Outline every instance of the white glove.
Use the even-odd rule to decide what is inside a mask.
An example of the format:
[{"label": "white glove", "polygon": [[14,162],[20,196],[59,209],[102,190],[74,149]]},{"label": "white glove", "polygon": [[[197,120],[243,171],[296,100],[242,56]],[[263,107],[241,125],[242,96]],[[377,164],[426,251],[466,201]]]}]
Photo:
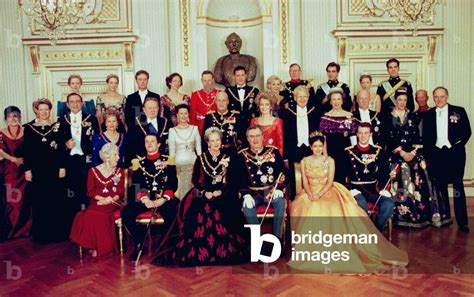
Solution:
[{"label": "white glove", "polygon": [[273,195],[273,200],[277,200],[277,199],[285,197],[284,196],[284,195],[283,191],[282,191],[278,189],[276,190],[275,191]]},{"label": "white glove", "polygon": [[387,190],[383,190],[379,192],[379,195],[387,197],[391,197],[392,195]]},{"label": "white glove", "polygon": [[358,195],[362,193],[358,190],[356,189],[355,189],[351,189],[350,192],[353,197],[357,196]]},{"label": "white glove", "polygon": [[247,194],[243,196],[244,201],[243,202],[243,206],[250,209],[255,207],[255,201],[253,197],[251,195]]}]

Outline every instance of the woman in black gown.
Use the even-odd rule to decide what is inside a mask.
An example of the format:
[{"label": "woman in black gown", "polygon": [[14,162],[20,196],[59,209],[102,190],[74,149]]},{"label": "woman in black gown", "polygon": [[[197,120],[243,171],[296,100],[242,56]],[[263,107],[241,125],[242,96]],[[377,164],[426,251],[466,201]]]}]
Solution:
[{"label": "woman in black gown", "polygon": [[237,199],[235,191],[229,187],[232,183],[228,180],[230,175],[230,157],[220,150],[222,135],[219,129],[212,127],[206,130],[204,138],[208,144],[209,150],[201,155],[195,162],[192,179],[194,187],[183,199],[180,204],[177,217],[165,238],[162,242],[153,263],[157,265],[176,267],[235,264],[247,261],[248,257],[248,245],[244,235],[244,222],[240,204]]},{"label": "woman in black gown", "polygon": [[69,234],[65,227],[64,204],[66,198],[65,191],[62,180],[66,174],[64,165],[65,153],[65,145],[60,136],[59,127],[59,122],[52,122],[50,119],[52,105],[50,100],[46,99],[39,99],[34,103],[33,107],[37,116],[36,120],[25,125],[24,159],[25,173],[25,178],[27,182],[26,193],[26,199],[30,200],[32,204],[33,225],[32,230],[33,239],[41,243],[45,243],[61,241],[67,239]]},{"label": "woman in black gown", "polygon": [[[389,166],[392,171],[391,193],[395,198],[394,225],[413,228],[421,228],[430,225],[438,227],[451,221],[447,216],[443,201],[438,201],[440,197],[430,179],[427,168],[429,166],[422,155],[421,142],[419,134],[418,122],[415,114],[406,108],[408,95],[401,89],[395,93],[395,105],[393,110],[383,122],[383,133],[385,140]],[[393,170],[399,164],[398,170]]]}]

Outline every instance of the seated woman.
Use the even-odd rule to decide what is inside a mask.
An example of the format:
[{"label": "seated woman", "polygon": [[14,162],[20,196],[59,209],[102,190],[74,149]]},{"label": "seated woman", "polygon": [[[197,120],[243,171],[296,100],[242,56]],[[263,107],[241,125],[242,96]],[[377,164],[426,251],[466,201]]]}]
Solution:
[{"label": "seated woman", "polygon": [[93,147],[92,160],[92,165],[96,166],[102,163],[100,156],[100,151],[105,144],[110,143],[114,144],[118,147],[119,157],[118,166],[124,169],[125,165],[125,158],[124,154],[125,140],[125,135],[117,131],[119,126],[120,120],[120,116],[119,112],[115,109],[107,109],[102,115],[104,122],[105,130],[101,133],[94,134],[92,142]]},{"label": "seated woman", "polygon": [[263,133],[263,142],[264,146],[273,146],[277,148],[283,157],[283,124],[282,120],[272,115],[272,112],[276,106],[272,100],[271,94],[268,92],[262,92],[257,95],[256,101],[256,105],[258,106],[260,116],[257,118],[252,118],[250,121],[250,126],[259,126]]},{"label": "seated woman", "polygon": [[[377,242],[372,244],[336,243],[328,247],[324,244],[294,244],[292,252],[292,260],[287,264],[294,269],[322,273],[329,270],[333,273],[371,273],[384,271],[396,266],[405,266],[409,263],[407,253],[392,245],[378,230],[364,211],[345,187],[337,182],[333,182],[335,169],[334,160],[326,155],[324,149],[325,137],[319,134],[311,134],[310,141],[312,155],[304,158],[301,163],[301,172],[304,191],[300,192],[290,206],[290,211],[292,234],[303,235],[312,232],[313,236],[321,230],[324,235],[347,234],[359,236],[368,235],[375,235]],[[347,253],[349,259],[345,261],[338,260],[328,261],[324,259],[314,260],[318,256],[323,257],[322,252],[340,253]],[[311,253],[310,260],[299,255],[305,253]]]},{"label": "seated woman", "polygon": [[124,180],[125,178],[124,169],[117,167],[119,156],[118,148],[115,144],[107,143],[100,149],[100,156],[104,163],[89,170],[87,182],[87,195],[91,200],[88,208],[78,213],[74,220],[70,236],[71,240],[77,243],[82,247],[90,249],[93,257],[101,257],[112,254],[116,251],[115,226],[114,212],[120,207],[122,199],[124,195]]},{"label": "seated woman", "polygon": [[193,173],[194,190],[184,197],[179,206],[178,214],[170,231],[161,243],[153,263],[157,265],[174,267],[235,264],[248,260],[248,244],[243,236],[243,227],[244,223],[242,214],[239,219],[236,214],[240,212],[240,206],[234,190],[230,188],[229,175],[230,157],[221,151],[221,142],[222,134],[218,128],[213,127],[206,129],[204,137],[208,144],[209,150],[201,155],[195,162]]},{"label": "seated woman", "polygon": [[383,122],[382,130],[385,137],[386,148],[388,157],[388,165],[392,170],[398,165],[400,165],[395,175],[392,174],[391,193],[396,199],[394,217],[394,225],[415,228],[421,228],[430,225],[439,226],[452,222],[445,210],[443,201],[438,201],[442,198],[437,192],[429,177],[427,169],[427,164],[420,150],[421,146],[418,123],[415,114],[407,109],[407,93],[403,90],[399,89],[395,95],[395,106],[393,110]]}]

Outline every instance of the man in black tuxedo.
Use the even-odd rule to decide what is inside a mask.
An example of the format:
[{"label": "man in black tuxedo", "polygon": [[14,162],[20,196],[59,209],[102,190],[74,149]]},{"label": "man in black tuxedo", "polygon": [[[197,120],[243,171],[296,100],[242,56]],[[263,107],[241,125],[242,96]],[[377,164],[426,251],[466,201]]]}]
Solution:
[{"label": "man in black tuxedo", "polygon": [[[371,124],[372,130],[371,136],[369,142],[372,145],[378,145],[382,146],[381,141],[382,140],[381,133],[381,122],[379,118],[379,114],[375,111],[369,109],[370,97],[370,93],[366,90],[361,90],[357,93],[356,100],[356,108],[353,113],[354,117],[358,123],[362,123],[366,122]],[[357,145],[357,136],[351,136],[351,145]]]},{"label": "man in black tuxedo", "polygon": [[156,134],[160,139],[160,154],[168,154],[168,144],[167,144],[169,128],[169,121],[165,118],[158,117],[159,111],[159,102],[157,98],[151,97],[146,97],[143,107],[143,113],[135,118],[133,125],[129,125],[126,141],[127,141],[125,149],[126,162],[130,167],[133,159],[135,159],[139,156],[143,156],[146,152],[144,144],[145,136],[149,134]]},{"label": "man in black tuxedo", "polygon": [[82,111],[83,99],[78,93],[72,93],[67,96],[67,105],[70,111],[58,119],[60,123],[60,133],[67,149],[66,166],[67,204],[67,208],[65,214],[67,218],[68,230],[70,230],[72,223],[77,212],[83,207],[87,206],[89,201],[86,195],[87,187],[87,177],[88,171],[92,165],[92,141],[93,135],[99,131],[97,119],[93,116]]},{"label": "man in black tuxedo", "polygon": [[425,154],[430,166],[435,183],[445,202],[448,213],[450,215],[450,208],[448,196],[448,184],[452,182],[454,191],[454,206],[456,219],[460,231],[469,233],[468,222],[466,200],[463,182],[466,158],[466,153],[465,146],[471,135],[470,123],[466,112],[464,108],[448,104],[448,90],[443,87],[436,87],[433,92],[433,96],[436,107],[425,112],[423,119],[423,143]]},{"label": "man in black tuxedo", "polygon": [[245,68],[241,66],[237,66],[234,70],[236,85],[230,87],[225,90],[229,98],[229,111],[236,111],[240,113],[243,122],[241,126],[242,131],[246,131],[249,125],[251,119],[258,116],[258,111],[255,99],[259,92],[258,88],[247,85],[247,73]]},{"label": "man in black tuxedo", "polygon": [[[144,70],[140,70],[136,72],[135,77],[138,89],[139,90],[127,96],[126,100],[124,114],[125,112],[125,120],[128,128],[129,128],[135,125],[135,118],[141,116],[142,110],[143,105],[146,98],[151,97],[156,98],[160,103],[160,97],[159,95],[148,90],[149,73]],[[167,113],[164,114],[167,116]]]},{"label": "man in black tuxedo", "polygon": [[342,106],[345,111],[350,111],[352,107],[352,101],[350,95],[350,90],[349,86],[345,83],[338,81],[338,77],[340,70],[340,65],[334,62],[330,62],[326,67],[326,72],[328,81],[323,83],[319,85],[316,91],[315,99],[315,103],[318,108],[322,107],[322,111],[323,113],[328,111],[332,108],[328,99],[328,94],[332,88],[341,88],[345,94],[344,101]]},{"label": "man in black tuxedo", "polygon": [[284,130],[283,143],[284,141],[284,159],[288,161],[288,165],[290,173],[290,197],[292,197],[296,194],[295,179],[295,162],[299,163],[303,158],[312,154],[309,142],[309,135],[313,132],[319,130],[319,125],[321,114],[317,111],[315,106],[308,105],[309,97],[309,89],[305,86],[298,86],[294,91],[294,97],[297,104],[293,109],[288,102],[284,105],[285,110],[281,112],[284,119],[283,131]]},{"label": "man in black tuxedo", "polygon": [[376,91],[377,95],[377,100],[380,100],[381,104],[381,113],[384,117],[388,115],[393,109],[395,105],[395,92],[401,88],[405,88],[408,97],[407,106],[408,109],[413,112],[415,107],[413,95],[413,90],[410,82],[399,77],[400,65],[399,59],[392,58],[387,61],[386,64],[387,71],[389,75],[389,79],[380,83]]}]

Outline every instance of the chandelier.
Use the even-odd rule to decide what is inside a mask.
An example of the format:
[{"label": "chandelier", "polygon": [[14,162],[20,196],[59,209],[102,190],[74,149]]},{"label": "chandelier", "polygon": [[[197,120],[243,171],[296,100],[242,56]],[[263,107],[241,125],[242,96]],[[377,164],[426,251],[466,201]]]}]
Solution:
[{"label": "chandelier", "polygon": [[380,17],[386,14],[391,17],[396,19],[402,26],[413,30],[413,35],[417,36],[417,29],[420,24],[429,25],[433,25],[433,20],[436,13],[435,8],[438,4],[442,4],[443,0],[366,0],[366,4],[369,16],[373,16]]},{"label": "chandelier", "polygon": [[75,29],[77,24],[82,23],[91,23],[98,20],[98,16],[102,8],[102,0],[18,0],[18,9],[23,11],[29,18],[31,29],[35,23],[39,28],[42,35],[48,37],[53,44],[60,39],[66,38],[67,29],[71,28]]}]

